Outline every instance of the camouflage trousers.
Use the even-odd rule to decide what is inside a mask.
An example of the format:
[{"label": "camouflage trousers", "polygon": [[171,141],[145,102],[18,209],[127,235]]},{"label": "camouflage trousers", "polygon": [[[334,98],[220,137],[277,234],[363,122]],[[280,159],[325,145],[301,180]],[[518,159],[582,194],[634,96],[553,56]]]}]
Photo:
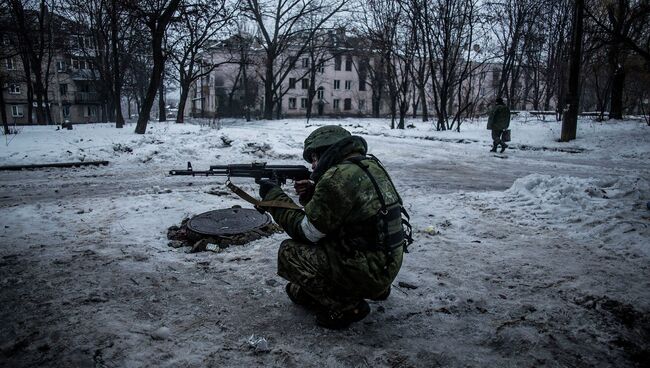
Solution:
[{"label": "camouflage trousers", "polygon": [[361,300],[357,297],[353,297],[349,295],[341,285],[337,285],[333,281],[331,265],[326,251],[323,247],[312,244],[303,243],[288,239],[281,243],[278,254],[278,275],[291,282],[300,286],[303,290],[324,307],[334,309],[343,307],[354,304]]},{"label": "camouflage trousers", "polygon": [[502,145],[506,142],[503,142],[502,137],[504,131],[502,130],[496,130],[496,129],[491,131],[491,134],[493,142],[493,147],[497,147],[498,145]]}]

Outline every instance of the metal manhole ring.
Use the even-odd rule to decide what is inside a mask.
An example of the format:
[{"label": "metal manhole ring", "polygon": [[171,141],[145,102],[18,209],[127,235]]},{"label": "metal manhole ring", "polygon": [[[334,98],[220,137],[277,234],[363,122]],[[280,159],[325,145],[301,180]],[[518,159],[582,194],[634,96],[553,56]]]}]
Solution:
[{"label": "metal manhole ring", "polygon": [[195,216],[186,223],[189,230],[198,234],[210,236],[224,236],[240,234],[261,228],[271,223],[270,217],[266,214],[262,214],[258,211],[254,209],[238,208],[231,208],[227,209],[220,209],[206,212]]}]

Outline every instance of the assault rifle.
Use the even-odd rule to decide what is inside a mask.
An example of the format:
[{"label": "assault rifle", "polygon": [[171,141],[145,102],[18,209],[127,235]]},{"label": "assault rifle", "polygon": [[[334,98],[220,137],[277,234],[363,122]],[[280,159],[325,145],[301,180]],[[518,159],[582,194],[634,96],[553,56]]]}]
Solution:
[{"label": "assault rifle", "polygon": [[173,176],[179,175],[188,176],[217,176],[254,178],[257,184],[263,179],[270,179],[279,184],[286,184],[287,178],[294,181],[309,179],[311,173],[304,165],[268,165],[264,163],[239,164],[221,165],[211,165],[207,171],[203,171],[193,170],[191,162],[188,162],[186,170],[170,170],[169,174]]}]

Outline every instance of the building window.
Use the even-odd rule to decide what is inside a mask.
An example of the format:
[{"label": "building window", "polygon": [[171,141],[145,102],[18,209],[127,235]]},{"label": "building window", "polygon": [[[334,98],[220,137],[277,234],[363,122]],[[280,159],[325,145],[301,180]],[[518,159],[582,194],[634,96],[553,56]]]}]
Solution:
[{"label": "building window", "polygon": [[346,59],[345,70],[347,71],[351,71],[352,69],[352,57],[350,56],[349,55]]},{"label": "building window", "polygon": [[63,96],[67,95],[68,87],[68,85],[66,84],[59,84],[60,92],[61,96]]},{"label": "building window", "polygon": [[365,109],[365,100],[362,99],[358,101],[358,106],[359,110],[364,111]]},{"label": "building window", "polygon": [[335,71],[340,71],[341,69],[341,55],[336,55],[334,58],[335,65],[334,66]]},{"label": "building window", "polygon": [[95,50],[95,48],[92,36],[80,35],[79,35],[77,39],[77,45],[79,49],[88,51]]},{"label": "building window", "polygon": [[310,62],[309,58],[303,58],[302,61],[302,67],[305,68],[309,68],[310,64]]},{"label": "building window", "polygon": [[289,109],[296,109],[296,98],[289,98]]},{"label": "building window", "polygon": [[320,58],[317,70],[320,73],[324,73],[324,66],[325,62],[322,58],[321,60]]},{"label": "building window", "polygon": [[62,107],[63,117],[66,118],[70,117],[70,105],[63,105]]},{"label": "building window", "polygon": [[24,115],[23,110],[23,106],[19,105],[12,105],[11,108],[12,113],[12,117],[23,117]]},{"label": "building window", "polygon": [[350,90],[351,88],[351,82],[353,81],[347,80],[345,82],[345,88],[346,90]]},{"label": "building window", "polygon": [[334,99],[333,102],[333,109],[335,110],[339,110],[340,100],[338,99]]},{"label": "building window", "polygon": [[294,89],[296,86],[296,78],[290,78],[289,81],[289,89]]},{"label": "building window", "polygon": [[66,65],[65,61],[60,60],[56,62],[56,68],[57,72],[64,72],[66,69]]},{"label": "building window", "polygon": [[71,62],[73,69],[78,70],[87,69],[85,60],[76,59],[72,59]]},{"label": "building window", "polygon": [[344,110],[351,110],[352,106],[351,104],[351,100],[350,98],[346,98],[345,100],[344,98]]},{"label": "building window", "polygon": [[301,98],[301,108],[304,109],[306,108],[308,103],[308,99],[306,98]]},{"label": "building window", "polygon": [[6,59],[6,69],[9,70],[14,70],[16,69],[15,64],[13,58],[10,58]]},{"label": "building window", "polygon": [[84,115],[86,117],[94,117],[97,115],[97,111],[96,106],[90,106],[92,105],[86,106],[86,107]]},{"label": "building window", "polygon": [[317,93],[317,98],[321,100],[324,99],[324,86],[323,88],[322,86],[318,88]]},{"label": "building window", "polygon": [[500,82],[501,75],[501,71],[499,70],[493,70],[492,73],[492,86],[494,87],[498,87]]},{"label": "building window", "polygon": [[309,87],[309,80],[307,79],[303,79],[301,80],[302,88],[303,89],[308,89]]},{"label": "building window", "polygon": [[334,80],[334,90],[339,90],[340,88],[340,80]]},{"label": "building window", "polygon": [[20,94],[20,85],[18,84],[9,84],[9,94]]}]

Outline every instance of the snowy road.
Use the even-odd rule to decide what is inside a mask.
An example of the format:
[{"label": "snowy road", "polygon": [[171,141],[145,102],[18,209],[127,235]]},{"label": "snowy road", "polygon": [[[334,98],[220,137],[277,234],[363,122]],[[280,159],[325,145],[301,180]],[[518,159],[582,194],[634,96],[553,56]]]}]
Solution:
[{"label": "snowy road", "polygon": [[[312,314],[290,303],[284,293],[284,281],[276,275],[276,252],[286,234],[278,234],[217,253],[207,252],[192,254],[167,246],[166,229],[186,216],[243,203],[238,197],[221,191],[223,179],[166,177],[168,169],[182,168],[189,159],[197,170],[214,163],[263,161],[294,164],[299,161],[302,139],[314,128],[292,121],[234,125],[220,130],[174,125],[152,125],[150,134],[142,136],[101,126],[76,127],[72,132],[51,132],[40,126],[21,133],[10,146],[0,147],[0,161],[4,164],[102,159],[112,161],[108,167],[0,173],[0,326],[0,367],[227,367],[258,366],[303,367],[646,367],[650,354],[650,212],[645,207],[650,198],[649,129],[633,122],[621,122],[618,126],[585,122],[580,141],[567,145],[554,142],[557,126],[514,122],[518,138],[504,159],[490,154],[483,122],[465,126],[463,133],[435,132],[425,127],[403,132],[385,130],[385,122],[343,121],[348,128],[368,139],[370,150],[387,165],[411,213],[416,239],[386,303],[371,303],[372,314],[346,331],[327,331],[315,326]],[[242,187],[253,194],[257,187],[241,179]],[[611,140],[628,143],[609,152]],[[269,348],[251,343],[263,336]]]},{"label": "snowy road", "polygon": [[[394,176],[397,184],[414,188],[422,187],[433,193],[444,193],[470,191],[488,191],[508,189],[516,179],[532,174],[565,175],[580,177],[615,176],[638,173],[640,167],[635,163],[590,159],[583,153],[558,153],[541,157],[533,153],[519,150],[516,146],[502,155],[487,154],[471,162],[451,157],[406,160],[382,159]],[[0,171],[0,207],[48,202],[70,199],[92,198],[123,195],[149,187],[154,183],[162,188],[183,191],[184,187],[192,184],[221,186],[226,178],[184,177],[168,177],[167,172],[171,169],[177,169],[182,167],[157,163],[144,167],[122,166],[118,163],[109,166],[68,169],[53,169],[10,171]],[[387,151],[392,143],[387,140],[373,142],[371,137],[370,142],[381,146]],[[297,161],[292,164],[304,164]]]}]

